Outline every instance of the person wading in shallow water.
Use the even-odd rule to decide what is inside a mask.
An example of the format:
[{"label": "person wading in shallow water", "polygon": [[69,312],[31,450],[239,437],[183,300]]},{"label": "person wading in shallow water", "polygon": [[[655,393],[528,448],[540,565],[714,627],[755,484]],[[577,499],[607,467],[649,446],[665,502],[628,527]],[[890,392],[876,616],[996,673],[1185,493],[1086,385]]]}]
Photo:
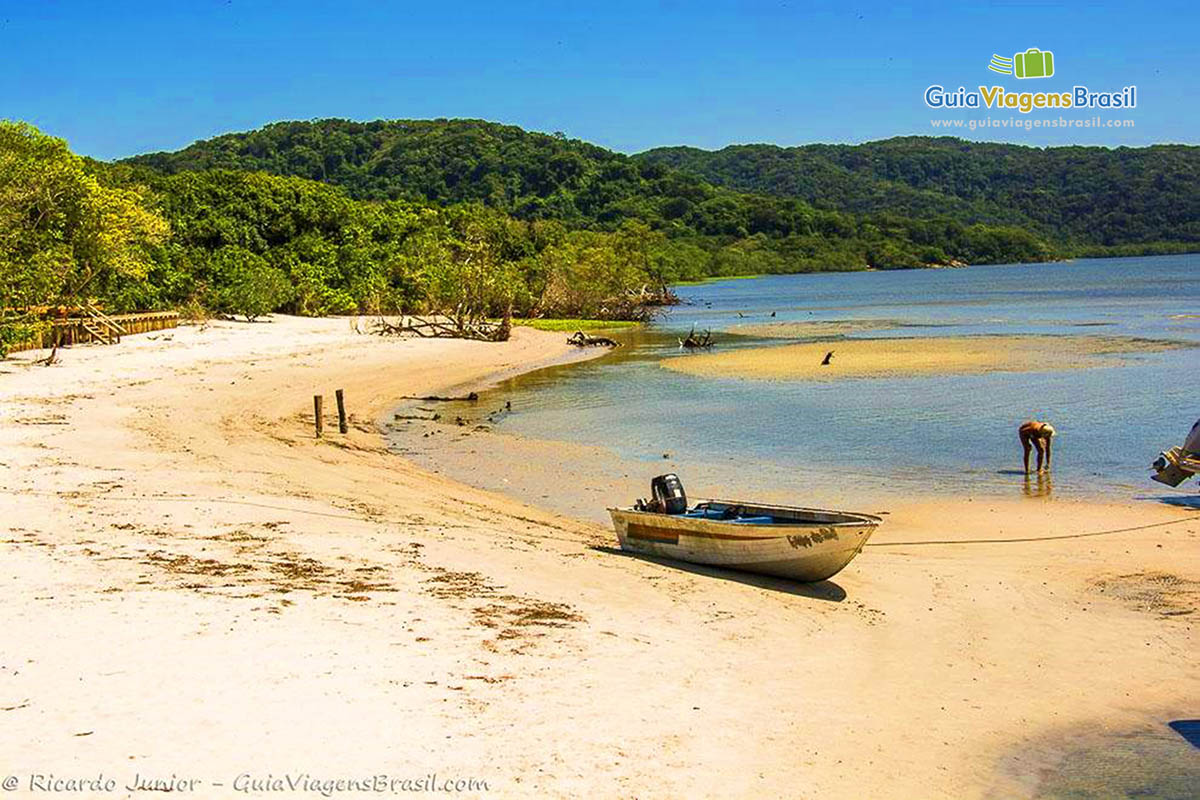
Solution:
[{"label": "person wading in shallow water", "polygon": [[1024,470],[1027,475],[1030,471],[1029,464],[1031,446],[1037,449],[1037,470],[1040,474],[1043,470],[1043,457],[1045,470],[1049,471],[1051,464],[1051,443],[1056,431],[1050,423],[1033,420],[1029,420],[1020,425],[1018,432],[1023,449],[1024,459]]}]

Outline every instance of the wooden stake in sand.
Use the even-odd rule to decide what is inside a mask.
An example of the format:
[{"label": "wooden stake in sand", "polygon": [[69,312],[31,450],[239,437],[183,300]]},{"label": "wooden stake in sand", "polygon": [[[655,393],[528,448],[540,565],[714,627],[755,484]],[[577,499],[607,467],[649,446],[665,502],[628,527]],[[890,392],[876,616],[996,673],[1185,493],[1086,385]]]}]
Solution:
[{"label": "wooden stake in sand", "polygon": [[338,411],[339,431],[342,435],[348,432],[347,418],[345,409],[343,389],[338,388],[335,393]]},{"label": "wooden stake in sand", "polygon": [[314,405],[314,414],[315,434],[318,439],[322,436],[323,424],[322,414],[323,414],[323,395],[314,395],[313,401]]}]

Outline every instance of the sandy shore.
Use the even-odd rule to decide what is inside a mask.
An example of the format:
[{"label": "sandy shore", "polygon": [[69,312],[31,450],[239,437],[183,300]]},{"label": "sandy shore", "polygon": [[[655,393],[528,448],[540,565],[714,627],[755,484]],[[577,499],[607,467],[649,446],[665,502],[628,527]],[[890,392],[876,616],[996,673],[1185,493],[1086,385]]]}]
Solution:
[{"label": "sandy shore", "polygon": [[[1048,502],[880,501],[889,518],[869,549],[831,582],[812,587],[649,562],[611,552],[612,534],[601,525],[560,517],[416,468],[385,450],[374,423],[400,395],[440,392],[566,357],[562,335],[519,329],[509,344],[384,340],[353,335],[345,321],[282,319],[259,325],[219,324],[127,339],[120,347],[67,350],[60,366],[30,367],[33,352],[0,364],[0,497],[4,522],[5,602],[0,605],[0,769],[20,780],[15,796],[29,796],[29,775],[195,780],[195,797],[280,796],[236,789],[236,782],[305,775],[315,781],[374,776],[486,780],[489,789],[460,796],[599,797],[1009,798],[1042,794],[1089,735],[1148,730],[1168,751],[1161,773],[1189,769],[1164,721],[1199,716],[1195,623],[1200,605],[1200,515],[1184,508]],[[311,436],[311,396],[344,387],[353,419],[350,435]],[[479,457],[488,458],[488,437],[480,433]]]},{"label": "sandy shore", "polygon": [[[835,380],[845,378],[868,378],[1043,371],[1090,368],[1119,364],[1127,357],[1191,345],[1182,343],[1126,337],[1000,335],[988,336],[852,339],[733,350],[689,355],[663,360],[663,367],[694,375],[774,380]],[[821,363],[831,350],[834,354],[829,366]]]}]

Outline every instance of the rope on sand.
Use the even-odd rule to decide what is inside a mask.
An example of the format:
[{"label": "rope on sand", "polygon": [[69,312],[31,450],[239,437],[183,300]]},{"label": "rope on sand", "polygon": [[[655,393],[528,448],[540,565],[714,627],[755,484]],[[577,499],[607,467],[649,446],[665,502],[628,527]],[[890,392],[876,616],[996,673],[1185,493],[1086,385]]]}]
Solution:
[{"label": "rope on sand", "polygon": [[1200,515],[1193,517],[1138,526],[1074,534],[1067,534],[1037,537],[1026,537],[956,540],[928,540],[897,542],[868,542],[865,547],[883,547],[937,545],[958,545],[1038,542],[1096,537],[1151,529],[1200,520]]},{"label": "rope on sand", "polygon": [[[91,496],[90,500],[190,502],[249,506],[294,513],[340,519],[388,524],[406,524],[400,521],[355,514],[324,511],[227,498],[202,498],[187,494],[126,496],[109,494]],[[947,540],[926,540],[891,542],[868,542],[864,547],[894,547],[907,546],[1024,543],[1089,538],[1145,530],[1198,521],[1200,514],[1187,518],[1143,525],[1100,531],[1037,537]],[[52,496],[62,499],[75,499],[65,492],[37,490],[22,490],[0,489],[0,493],[16,495]],[[559,541],[575,541],[560,537],[532,534],[527,531],[521,534],[536,538]],[[521,517],[513,517],[536,524],[545,524]]]}]

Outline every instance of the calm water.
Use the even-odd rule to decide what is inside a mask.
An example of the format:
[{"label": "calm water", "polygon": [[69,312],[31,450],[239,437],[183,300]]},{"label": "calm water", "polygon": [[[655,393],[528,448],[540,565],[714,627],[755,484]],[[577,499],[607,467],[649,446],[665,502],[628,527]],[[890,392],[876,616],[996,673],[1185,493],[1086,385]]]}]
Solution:
[{"label": "calm water", "polygon": [[1179,443],[1200,413],[1200,349],[1129,355],[1118,367],[1055,372],[814,382],[771,382],[693,377],[661,368],[660,359],[680,354],[676,336],[694,326],[718,331],[719,349],[781,343],[732,334],[738,324],[799,321],[888,320],[892,327],[855,334],[862,337],[1024,333],[1150,337],[1199,343],[1200,293],[1200,256],[1166,256],[940,270],[777,276],[720,282],[679,289],[689,305],[677,307],[650,329],[626,336],[627,346],[599,360],[541,371],[503,383],[487,400],[511,400],[515,412],[500,422],[500,430],[536,438],[605,446],[626,459],[645,461],[647,478],[670,450],[674,468],[703,465],[707,474],[756,475],[772,490],[799,490],[833,480],[877,489],[1011,493],[1025,489],[1015,428],[1030,416],[1053,421],[1060,433],[1055,442],[1053,492],[1128,497],[1166,494],[1170,491],[1149,481],[1147,465],[1160,449]]}]

